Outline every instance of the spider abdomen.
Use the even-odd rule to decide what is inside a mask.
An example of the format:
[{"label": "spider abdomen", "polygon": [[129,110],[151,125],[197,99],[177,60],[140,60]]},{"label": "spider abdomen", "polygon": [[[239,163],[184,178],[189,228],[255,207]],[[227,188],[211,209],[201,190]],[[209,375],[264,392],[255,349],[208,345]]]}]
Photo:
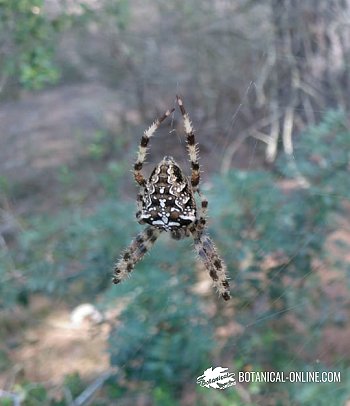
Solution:
[{"label": "spider abdomen", "polygon": [[192,191],[187,178],[183,174],[180,168],[171,157],[165,157],[154,170],[146,184],[142,200],[142,210],[140,216],[140,220],[160,229],[167,231],[171,231],[180,227],[186,227],[196,221],[196,207]]}]

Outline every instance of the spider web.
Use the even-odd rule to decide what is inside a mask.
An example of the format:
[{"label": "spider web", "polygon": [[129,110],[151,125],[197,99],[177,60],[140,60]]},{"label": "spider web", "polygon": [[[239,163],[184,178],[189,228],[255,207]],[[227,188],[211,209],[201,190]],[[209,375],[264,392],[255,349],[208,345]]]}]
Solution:
[{"label": "spider web", "polygon": [[[243,95],[240,102],[231,115],[227,117],[227,123],[224,143],[215,142],[211,154],[221,156],[221,163],[225,158],[225,154],[229,145],[235,140],[236,132],[236,125],[239,117],[242,111],[249,102],[249,98],[256,88],[256,78],[252,78],[250,82],[243,84],[244,88]],[[305,300],[292,306],[283,308],[282,310],[271,311],[267,316],[265,311],[257,311],[251,320],[247,320],[243,327],[247,336],[251,330],[254,335],[254,328],[259,325],[263,324],[267,321],[277,319],[280,315],[285,315],[296,310],[300,313],[305,308],[306,313],[308,304]],[[313,327],[311,332],[296,346],[294,354],[284,366],[288,370],[293,366],[299,357],[305,355],[305,351],[315,342],[319,342],[319,335],[324,323],[324,319],[320,318],[316,321],[312,320]],[[256,168],[256,161],[261,162],[261,141],[254,138],[249,138],[246,169],[249,172],[252,168]],[[310,279],[318,272],[322,265],[313,265],[311,270],[303,276],[303,283],[307,284]],[[312,365],[317,369],[319,364],[328,349],[321,351],[317,351],[317,357],[308,361],[308,365]],[[299,251],[303,250],[310,240],[310,236],[306,234],[301,236],[298,244],[298,248],[294,255],[297,256]],[[174,119],[176,113],[173,113],[171,121],[171,130],[168,132],[175,132],[178,140],[182,145],[185,145],[183,138],[177,132],[175,128]],[[326,310],[328,320],[336,315],[341,309],[342,304]],[[197,141],[200,146],[201,142],[199,131],[190,108],[187,103],[187,107],[197,132]],[[252,227],[257,224],[262,213],[258,211],[253,214],[251,222]],[[341,369],[343,361],[340,359],[338,362],[334,362],[328,367],[334,371]],[[290,289],[287,285],[277,298],[274,299],[274,303],[287,295]],[[237,270],[230,269],[229,263],[228,270],[230,278],[234,282]],[[239,353],[244,356],[245,348],[231,348],[235,354]],[[320,115],[327,113],[327,109],[314,109],[313,113]],[[294,156],[302,151],[295,147],[295,153],[290,156],[296,166],[298,165]],[[201,186],[205,190],[207,186],[206,183],[212,174],[204,176],[204,185]],[[273,280],[283,276],[283,267],[278,273],[274,275]],[[184,147],[183,152],[183,162],[188,162],[187,152]],[[182,83],[178,82],[176,88],[176,93],[181,93]],[[275,177],[277,183],[283,180],[283,174]],[[248,305],[239,307],[239,312],[243,312],[247,309]],[[260,293],[258,292],[251,299],[251,301],[259,299]],[[347,231],[346,226],[342,227],[339,223],[337,229]],[[246,191],[242,190],[241,195],[237,196],[238,199],[243,198]],[[285,109],[288,107],[279,105],[278,109]],[[335,389],[330,386],[330,393],[339,389]],[[160,291],[168,288],[159,286]],[[233,234],[238,230],[232,229]],[[278,58],[283,58],[283,55],[279,55]],[[235,158],[232,163],[235,167]],[[174,249],[176,249],[176,244],[174,241]],[[192,256],[192,251],[187,254]],[[206,171],[202,164],[202,170]],[[215,195],[210,197],[216,199]],[[344,196],[339,196],[340,200]],[[199,376],[202,371],[198,371]],[[123,368],[122,364],[119,368]],[[211,202],[209,199],[209,206]],[[232,294],[234,297],[234,290]]]},{"label": "spider web", "polygon": [[[267,316],[265,311],[257,312],[251,320],[247,320],[243,327],[248,336],[250,329],[254,335],[254,328],[259,325],[263,324],[267,321],[273,320],[279,317],[295,310],[301,311],[308,306],[307,302],[301,301],[300,303],[277,311],[272,311]],[[287,370],[293,367],[299,356],[302,356],[312,343],[319,341],[319,333],[325,320],[321,319],[313,323],[313,330],[295,349],[295,354],[285,366]],[[248,101],[249,93],[254,90],[255,82],[253,81],[247,84],[242,101],[232,114],[228,121],[229,125],[226,135],[226,143],[229,144],[234,137],[236,120],[239,115],[241,110]],[[254,139],[250,143],[247,158],[247,171],[250,171],[255,164],[260,144],[260,140]],[[296,251],[295,256],[309,243],[310,235],[305,235],[300,238],[298,251]],[[303,278],[305,284],[318,271],[319,265],[315,265]],[[317,358],[307,362],[312,365],[317,369],[321,359],[322,360],[324,354],[318,350]],[[226,148],[226,144],[223,149],[220,144],[216,144],[215,149],[213,153],[224,155]],[[262,214],[258,211],[254,213],[251,223],[252,227],[259,222],[259,218]],[[342,359],[330,365],[330,369],[336,371],[340,369],[342,365]],[[335,307],[327,310],[327,317],[330,318],[339,311],[339,307]],[[287,285],[282,292],[273,302],[276,302],[288,294],[289,287]],[[229,275],[234,284],[235,274],[240,271],[231,269],[228,267]],[[240,353],[242,358],[246,350],[242,347],[233,349],[235,354]],[[283,267],[273,278],[271,282],[275,279],[283,275]],[[250,301],[258,300],[260,295],[258,291]],[[244,312],[248,305],[239,307],[239,312]],[[173,116],[170,132],[175,131]],[[184,148],[183,155],[184,162],[188,159],[186,152]],[[160,285],[158,289],[162,291],[169,288]],[[237,196],[238,199],[244,197],[245,191],[241,191],[241,196]],[[183,144],[181,136],[177,134],[179,141]],[[188,256],[193,255],[193,251],[189,249]],[[173,241],[175,251],[177,247],[177,242]],[[126,365],[119,365],[119,369],[123,369]],[[143,348],[141,346],[134,351],[139,351]],[[149,336],[146,340],[151,340],[153,336]],[[338,389],[329,388],[330,392]],[[199,134],[196,141],[200,143]],[[232,229],[233,234],[238,230]],[[280,174],[280,181],[284,177]],[[212,199],[215,199],[215,195],[211,195]],[[198,370],[198,375],[202,372]],[[327,112],[319,110],[318,112]],[[340,224],[337,228],[341,228]],[[131,279],[128,283],[132,283]],[[153,255],[151,250],[150,255]],[[234,290],[232,294],[234,297]],[[206,185],[204,184],[204,190]],[[172,292],[167,293],[172,294]]]}]

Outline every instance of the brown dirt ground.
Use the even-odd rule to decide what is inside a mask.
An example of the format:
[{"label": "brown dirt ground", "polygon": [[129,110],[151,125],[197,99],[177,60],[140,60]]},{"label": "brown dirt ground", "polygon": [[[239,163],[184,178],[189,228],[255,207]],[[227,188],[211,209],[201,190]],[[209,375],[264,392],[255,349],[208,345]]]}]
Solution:
[{"label": "brown dirt ground", "polygon": [[[8,327],[4,343],[12,363],[11,369],[0,375],[0,388],[10,388],[17,379],[23,377],[33,382],[41,382],[48,383],[50,387],[61,384],[65,375],[77,372],[85,379],[93,378],[108,369],[108,358],[106,350],[106,341],[108,330],[105,326],[101,329],[95,330],[88,321],[77,326],[72,323],[70,317],[70,311],[64,303],[53,303],[42,297],[35,297],[31,302],[30,308],[24,309],[15,309],[3,315],[3,321]],[[16,320],[15,327],[12,321]]]}]

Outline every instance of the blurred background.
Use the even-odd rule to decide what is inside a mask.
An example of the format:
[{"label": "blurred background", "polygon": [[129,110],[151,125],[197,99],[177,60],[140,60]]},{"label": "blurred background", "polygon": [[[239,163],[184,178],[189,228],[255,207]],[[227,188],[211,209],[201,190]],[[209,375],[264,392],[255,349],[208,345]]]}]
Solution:
[{"label": "blurred background", "polygon": [[[348,0],[235,0],[167,0],[0,0],[0,405],[95,405],[179,406],[196,405],[350,405],[350,294],[350,131],[347,113],[350,103],[350,5]],[[135,219],[137,189],[131,173],[142,131],[158,116],[175,105],[175,94],[181,94],[193,122],[200,149],[203,191],[209,200],[209,231],[227,264],[232,287],[232,300],[225,304],[213,290],[208,273],[197,260],[189,240],[177,242],[164,235],[123,285],[111,285],[112,264],[141,229]],[[341,383],[244,383],[223,391],[199,387],[195,381],[206,368],[220,366],[236,371],[340,371]],[[152,140],[146,173],[165,155],[173,155],[186,171],[190,171],[180,114],[177,110]]]}]

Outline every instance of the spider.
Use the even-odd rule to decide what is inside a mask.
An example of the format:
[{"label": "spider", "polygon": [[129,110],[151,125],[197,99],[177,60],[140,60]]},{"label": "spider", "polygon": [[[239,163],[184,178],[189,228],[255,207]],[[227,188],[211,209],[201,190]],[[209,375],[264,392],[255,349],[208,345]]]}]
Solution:
[{"label": "spider", "polygon": [[[200,170],[194,132],[189,116],[186,112],[182,99],[176,95],[178,105],[183,118],[184,127],[187,139],[187,147],[191,165],[191,177],[185,176],[182,170],[171,156],[165,156],[152,172],[148,180],[144,177],[142,170],[148,148],[149,141],[164,120],[171,115],[175,109],[167,110],[163,116],[157,119],[153,123],[143,134],[139,147],[136,161],[134,165],[134,178],[140,187],[140,191],[137,197],[137,209],[136,217],[139,223],[148,225],[142,232],[138,234],[116,264],[114,270],[113,283],[117,284],[127,278],[135,266],[151,248],[162,232],[170,232],[172,238],[178,240],[188,237],[193,237],[195,250],[208,272],[221,297],[226,301],[230,299],[229,283],[226,274],[226,266],[219,256],[213,242],[206,231],[206,217],[208,202],[199,191]],[[195,193],[198,193],[200,200],[200,207],[196,208]]]}]

